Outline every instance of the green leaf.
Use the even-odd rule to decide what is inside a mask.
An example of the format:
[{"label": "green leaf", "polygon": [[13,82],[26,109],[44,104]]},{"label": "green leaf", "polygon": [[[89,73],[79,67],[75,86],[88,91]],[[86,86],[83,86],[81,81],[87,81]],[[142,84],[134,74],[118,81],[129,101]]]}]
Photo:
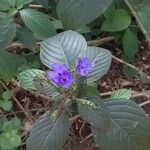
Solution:
[{"label": "green leaf", "polygon": [[18,28],[17,31],[17,37],[18,39],[25,47],[30,49],[34,49],[36,45],[36,41],[34,37],[32,32],[26,28]]},{"label": "green leaf", "polygon": [[40,80],[42,81],[39,80],[41,79],[34,79],[33,83],[37,91],[40,92],[45,95],[53,98],[53,100],[57,100],[57,96],[59,96],[59,94],[55,87],[53,87],[55,86],[51,84],[47,81]]},{"label": "green leaf", "polygon": [[36,88],[33,81],[35,77],[39,76],[40,77],[44,77],[44,73],[45,75],[44,71],[37,69],[30,69],[26,70],[20,73],[18,77],[20,83],[25,89],[29,89],[27,88],[31,89],[36,90]]},{"label": "green leaf", "polygon": [[110,120],[107,115],[106,111],[97,103],[96,103],[82,99],[78,99],[78,110],[81,116],[86,118],[91,124],[93,126],[98,129],[104,130],[108,130],[110,122]]},{"label": "green leaf", "polygon": [[137,71],[133,70],[133,69],[126,66],[124,66],[123,69],[123,73],[128,80],[134,79],[133,78],[137,73]]},{"label": "green leaf", "polygon": [[13,24],[13,20],[14,19],[10,18],[9,17],[6,13],[0,12],[0,49],[2,49],[7,48],[7,47],[13,39],[15,35],[16,31],[16,27],[14,23]]},{"label": "green leaf", "polygon": [[4,10],[9,10],[15,6],[15,0],[1,0],[0,3],[0,10],[6,11]]},{"label": "green leaf", "polygon": [[19,119],[15,117],[16,118],[13,118],[10,120],[4,123],[3,128],[4,132],[13,132],[11,131],[16,130],[18,132],[20,130],[21,124]]},{"label": "green leaf", "polygon": [[44,39],[56,34],[56,32],[53,25],[48,18],[49,17],[45,14],[33,9],[22,9],[20,12],[21,17],[26,26],[36,35],[42,39]]},{"label": "green leaf", "polygon": [[80,54],[81,57],[85,57],[89,58],[92,65],[92,69],[88,74],[87,78],[87,82],[90,83],[94,81],[96,81],[102,77],[102,76],[106,74],[110,67],[111,61],[111,55],[110,51],[107,50],[103,48],[93,47],[88,47],[86,51],[82,51],[84,52]]},{"label": "green leaf", "polygon": [[13,77],[13,76],[18,74],[18,71],[19,67],[23,64],[23,59],[20,57],[7,52],[7,51],[0,50],[0,71],[1,69],[0,74],[0,79],[2,79],[6,81],[6,82],[10,82],[10,81]]},{"label": "green leaf", "polygon": [[69,117],[68,115],[63,113],[61,116],[56,116],[59,115],[55,113],[51,114],[49,112],[45,114],[36,121],[35,124],[34,124],[29,137],[27,141],[27,150],[38,150],[36,149],[45,150],[61,150],[63,145],[64,145],[68,136],[69,132]]},{"label": "green leaf", "polygon": [[4,93],[3,91],[2,98],[6,101],[10,100],[12,96],[10,92],[6,91]]},{"label": "green leaf", "polygon": [[12,108],[12,101],[0,101],[0,107],[5,111],[10,111]]},{"label": "green leaf", "polygon": [[122,42],[124,53],[128,60],[132,61],[137,53],[138,51],[138,39],[136,34],[132,31],[128,29],[125,33],[123,37]]},{"label": "green leaf", "polygon": [[103,22],[101,30],[106,31],[112,32],[119,31],[126,29],[130,24],[131,22],[131,18],[127,12],[126,10],[122,9],[116,9],[112,15],[107,16],[107,18],[105,18],[104,22]]},{"label": "green leaf", "polygon": [[111,95],[111,98],[122,98],[129,99],[131,96],[131,90],[127,89],[118,89],[120,90],[113,91]]},{"label": "green leaf", "polygon": [[[93,1],[89,0],[60,0],[57,7],[57,13],[65,28],[70,29],[77,29],[93,21],[97,18],[105,11],[107,7],[111,4],[112,0],[91,0]],[[87,14],[88,12],[88,16]]]},{"label": "green leaf", "polygon": [[10,140],[10,144],[11,143],[13,147],[18,147],[22,142],[21,137],[20,136],[16,134],[17,135],[13,135]]},{"label": "green leaf", "polygon": [[94,136],[95,142],[104,150],[120,150],[118,149],[127,150],[148,150],[149,146],[150,146],[149,142],[150,138],[150,121],[144,111],[135,103],[133,101],[121,99],[114,99],[110,100],[105,100],[103,101],[108,113],[109,113],[109,117],[111,120],[110,126],[109,130],[105,131],[101,130],[98,130],[92,126],[92,132]]},{"label": "green leaf", "polygon": [[46,39],[41,45],[40,57],[43,64],[49,68],[54,63],[62,63],[68,65],[66,66],[70,66],[74,65],[77,57],[80,53],[86,51],[87,45],[86,41],[85,41],[84,37],[76,32],[69,30],[70,31],[66,31],[59,34],[50,38]]}]

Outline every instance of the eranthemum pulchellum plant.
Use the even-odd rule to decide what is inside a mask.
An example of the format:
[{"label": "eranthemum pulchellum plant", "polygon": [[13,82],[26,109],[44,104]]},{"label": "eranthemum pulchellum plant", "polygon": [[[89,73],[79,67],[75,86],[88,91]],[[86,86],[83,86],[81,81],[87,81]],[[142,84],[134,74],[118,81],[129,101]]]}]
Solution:
[{"label": "eranthemum pulchellum plant", "polygon": [[40,52],[40,58],[42,62],[48,69],[44,71],[37,69],[31,69],[20,73],[19,78],[21,84],[26,88],[38,91],[50,97],[55,102],[54,108],[52,108],[38,119],[33,126],[27,142],[27,150],[61,150],[68,137],[71,124],[69,118],[80,113],[80,116],[86,119],[91,125],[91,129],[95,142],[104,150],[143,150],[148,150],[150,137],[149,133],[150,129],[150,123],[144,111],[134,102],[128,99],[129,95],[127,90],[123,90],[113,93],[112,97],[108,99],[101,99],[100,96],[95,94],[96,89],[93,83],[107,73],[111,63],[111,54],[108,50],[101,48],[88,46],[83,36],[73,31],[66,31],[43,41]]}]

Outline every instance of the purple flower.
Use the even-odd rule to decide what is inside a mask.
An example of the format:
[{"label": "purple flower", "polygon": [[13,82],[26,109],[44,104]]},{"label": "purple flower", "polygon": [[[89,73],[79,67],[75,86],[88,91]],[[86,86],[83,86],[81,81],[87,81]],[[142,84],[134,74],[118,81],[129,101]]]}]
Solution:
[{"label": "purple flower", "polygon": [[53,82],[55,84],[64,88],[70,88],[68,87],[72,84],[73,80],[73,77],[67,68],[65,64],[61,64],[55,63],[57,64],[54,64],[50,67],[52,67],[52,71],[48,71],[47,74],[47,78]]},{"label": "purple flower", "polygon": [[76,63],[76,70],[77,74],[78,74],[82,76],[86,76],[88,73],[92,68],[92,66],[89,59],[87,58],[77,58]]}]

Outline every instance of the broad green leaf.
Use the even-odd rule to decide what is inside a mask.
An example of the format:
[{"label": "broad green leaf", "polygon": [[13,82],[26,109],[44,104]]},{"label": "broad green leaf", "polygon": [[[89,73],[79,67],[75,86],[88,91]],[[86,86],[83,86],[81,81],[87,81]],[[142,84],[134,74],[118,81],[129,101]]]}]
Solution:
[{"label": "broad green leaf", "polygon": [[111,4],[112,0],[77,0],[60,0],[57,7],[57,13],[65,28],[70,29],[77,29],[91,22],[97,18],[105,11],[107,7]]},{"label": "broad green leaf", "polygon": [[53,100],[57,100],[57,97],[59,94],[55,87],[53,87],[55,86],[51,84],[46,81],[42,81],[42,79],[40,82],[40,79],[34,79],[34,82],[33,83],[37,91],[38,91],[45,95],[53,98]]},{"label": "broad green leaf", "polygon": [[0,71],[1,69],[0,74],[0,79],[2,79],[6,81],[6,82],[10,82],[10,81],[14,76],[18,74],[19,70],[18,72],[19,67],[23,65],[24,60],[20,57],[7,52],[8,51],[0,50]]},{"label": "broad green leaf", "polygon": [[110,122],[110,120],[107,115],[107,113],[102,106],[97,103],[96,103],[82,99],[78,99],[78,110],[81,116],[86,118],[88,122],[89,121],[91,124],[91,125],[98,129],[103,130],[108,130]]},{"label": "broad green leaf", "polygon": [[34,49],[36,45],[36,41],[34,37],[32,32],[26,28],[18,28],[17,31],[17,37],[18,39],[25,47],[30,49]]},{"label": "broad green leaf", "polygon": [[125,33],[123,37],[122,42],[124,53],[128,60],[131,61],[133,60],[138,51],[138,39],[136,33],[135,33],[132,31],[128,29]]},{"label": "broad green leaf", "polygon": [[18,77],[20,84],[26,89],[27,88],[31,89],[36,90],[34,83],[34,81],[33,81],[35,77],[42,77],[43,75],[43,78],[45,74],[44,71],[37,69],[29,69],[27,70],[26,70],[20,73]]},{"label": "broad green leaf", "polygon": [[103,48],[93,47],[88,47],[86,51],[82,51],[84,52],[80,54],[81,57],[85,57],[89,58],[92,65],[92,70],[88,73],[87,80],[88,83],[95,81],[96,81],[102,77],[104,75],[105,75],[110,67],[111,61],[111,52]]},{"label": "broad green leaf", "polygon": [[135,10],[135,12],[139,18],[139,19],[141,22],[143,26],[147,33],[146,33],[149,37],[150,39],[150,25],[149,27],[150,21],[150,1],[148,0],[128,0],[128,1],[133,9]]},{"label": "broad green leaf", "polygon": [[118,89],[120,90],[113,91],[111,95],[111,98],[120,98],[129,99],[131,96],[131,90],[127,89]]},{"label": "broad green leaf", "polygon": [[40,37],[42,39],[44,39],[56,34],[56,32],[53,25],[48,18],[49,17],[45,14],[33,9],[22,9],[20,12],[21,17],[26,26],[34,33]]},{"label": "broad green leaf", "polygon": [[144,111],[135,103],[133,101],[121,99],[114,99],[110,100],[105,100],[103,101],[108,113],[111,120],[110,126],[109,130],[106,131],[102,130],[97,130],[96,128],[92,126],[92,132],[96,143],[100,146],[102,150],[117,150],[121,149],[122,150],[148,150],[150,145],[149,141],[150,139],[150,121]]},{"label": "broad green leaf", "polygon": [[107,15],[107,18],[105,18],[104,22],[103,22],[101,30],[106,31],[112,32],[119,31],[126,29],[130,24],[131,22],[131,18],[127,12],[126,10],[122,9],[116,9],[112,15]]},{"label": "broad green leaf", "polygon": [[16,27],[14,23],[13,24],[13,20],[14,19],[10,18],[9,17],[6,13],[0,12],[0,49],[4,49],[4,48],[8,47],[8,46],[13,39],[15,35],[16,31]]},{"label": "broad green leaf", "polygon": [[70,128],[69,121],[69,117],[68,115],[63,113],[61,116],[56,116],[59,115],[55,113],[51,114],[48,112],[38,119],[33,126],[29,137],[27,141],[27,150],[38,150],[36,149],[43,150],[61,150],[67,139],[69,132],[69,126]]},{"label": "broad green leaf", "polygon": [[0,3],[0,10],[4,10],[2,11],[6,10],[9,10],[15,6],[15,0],[1,0]]},{"label": "broad green leaf", "polygon": [[70,31],[66,31],[45,40],[43,42],[41,45],[40,57],[43,64],[50,68],[50,66],[54,63],[62,63],[68,65],[66,66],[70,66],[74,65],[75,62],[78,55],[83,52],[86,51],[87,45],[86,41],[85,41],[84,37],[76,32],[69,30]]}]

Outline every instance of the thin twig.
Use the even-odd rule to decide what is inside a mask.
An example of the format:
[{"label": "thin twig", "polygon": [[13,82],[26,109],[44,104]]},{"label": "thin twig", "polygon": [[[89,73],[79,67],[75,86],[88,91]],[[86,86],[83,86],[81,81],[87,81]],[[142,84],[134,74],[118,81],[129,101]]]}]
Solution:
[{"label": "thin twig", "polygon": [[[150,97],[150,90],[146,90],[148,91],[140,92],[131,91],[132,93],[131,97],[133,98],[140,97]],[[110,92],[105,92],[100,94],[100,96],[104,97],[105,96],[110,96],[111,95],[113,91],[108,91]]]},{"label": "thin twig", "polygon": [[90,134],[87,136],[81,141],[79,142],[82,143],[84,142],[93,136],[92,132],[91,134]]},{"label": "thin twig", "polygon": [[87,44],[90,45],[98,46],[103,44],[114,40],[114,37],[112,36],[108,37],[107,37],[94,40],[90,41],[87,41]]},{"label": "thin twig", "polygon": [[124,0],[125,3],[128,7],[134,17],[135,18],[138,25],[140,29],[144,35],[148,43],[149,41],[150,43],[150,39],[147,32],[144,27],[142,23],[139,18],[139,17],[131,5],[128,0]]},{"label": "thin twig", "polygon": [[[136,71],[141,75],[143,75],[143,71],[140,70],[136,67],[134,65],[130,64],[127,62],[123,60],[116,57],[117,56],[112,55],[112,58],[116,61],[123,64]],[[147,75],[147,78],[150,82],[150,76]]]},{"label": "thin twig", "polygon": [[7,87],[3,82],[4,81],[0,80],[0,83],[7,92],[9,92],[16,103],[21,111],[24,112],[25,116],[30,119],[32,118],[30,116],[23,107],[18,100],[14,95]]},{"label": "thin twig", "polygon": [[144,106],[148,104],[150,104],[150,99],[138,105],[141,107]]}]

